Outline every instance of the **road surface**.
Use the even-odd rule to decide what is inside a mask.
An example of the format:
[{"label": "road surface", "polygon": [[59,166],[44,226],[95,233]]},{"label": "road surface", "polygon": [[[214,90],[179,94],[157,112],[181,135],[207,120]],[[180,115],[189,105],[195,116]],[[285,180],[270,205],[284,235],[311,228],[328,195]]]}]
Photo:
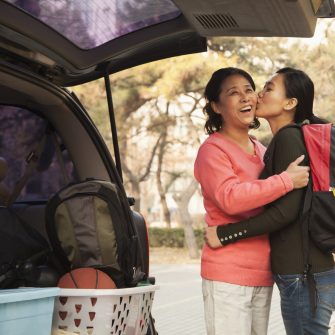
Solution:
[{"label": "road surface", "polygon": [[[156,291],[152,311],[152,313],[156,321],[156,325],[159,335],[206,335],[205,329],[201,289],[200,264],[168,264],[166,265],[151,265],[150,271],[151,275],[156,277],[156,283],[160,286],[160,290]],[[279,295],[275,286],[271,309],[268,335],[286,335],[280,313]]]}]

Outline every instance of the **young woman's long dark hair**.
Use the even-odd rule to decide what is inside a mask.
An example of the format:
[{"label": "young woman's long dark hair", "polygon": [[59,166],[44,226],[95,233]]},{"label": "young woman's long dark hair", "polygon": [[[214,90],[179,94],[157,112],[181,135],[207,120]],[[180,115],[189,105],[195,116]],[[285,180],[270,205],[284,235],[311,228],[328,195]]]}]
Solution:
[{"label": "young woman's long dark hair", "polygon": [[295,123],[301,123],[307,119],[311,124],[315,124],[330,123],[326,120],[318,117],[313,114],[314,90],[314,86],[313,82],[308,75],[304,72],[300,70],[288,67],[286,67],[277,71],[276,73],[284,75],[284,82],[286,93],[286,98],[296,98],[298,102],[296,108],[294,120]]},{"label": "young woman's long dark hair", "polygon": [[[207,134],[211,134],[217,132],[223,127],[224,121],[221,115],[214,112],[211,105],[212,102],[219,102],[219,98],[223,82],[229,77],[233,75],[238,75],[242,76],[250,83],[251,87],[255,90],[255,84],[251,76],[245,71],[241,69],[232,67],[228,67],[217,70],[213,73],[209,81],[206,86],[204,95],[206,100],[206,104],[203,110],[204,114],[208,116],[205,125],[205,130]],[[260,125],[259,121],[255,118],[254,122],[250,126],[250,128],[258,128]]]}]

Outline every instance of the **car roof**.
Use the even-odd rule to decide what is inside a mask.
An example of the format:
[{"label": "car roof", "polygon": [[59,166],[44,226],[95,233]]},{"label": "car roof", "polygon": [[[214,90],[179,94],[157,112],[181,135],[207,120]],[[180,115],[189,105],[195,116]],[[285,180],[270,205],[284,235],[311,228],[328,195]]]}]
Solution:
[{"label": "car roof", "polygon": [[191,53],[206,51],[207,47],[206,38],[212,36],[285,36],[308,37],[313,35],[317,18],[316,13],[321,1],[296,0],[292,1],[262,0],[187,0],[144,0],[140,2],[132,0],[94,0],[86,1],[72,0],[62,1],[9,0],[0,2],[0,57],[20,66],[28,67],[35,72],[62,86],[70,86],[84,83],[121,70],[159,59]]}]

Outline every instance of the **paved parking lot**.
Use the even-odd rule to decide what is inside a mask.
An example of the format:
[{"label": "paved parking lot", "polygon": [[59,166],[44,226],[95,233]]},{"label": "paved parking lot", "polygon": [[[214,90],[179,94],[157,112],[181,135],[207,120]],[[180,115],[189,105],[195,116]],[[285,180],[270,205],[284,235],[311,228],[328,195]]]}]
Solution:
[{"label": "paved parking lot", "polygon": [[[202,296],[201,293],[201,279],[199,274],[200,268],[200,264],[168,264],[166,265],[151,265],[151,275],[156,276],[156,283],[160,285],[160,290],[156,292],[152,312],[153,315],[156,320],[156,324],[159,335],[206,335],[204,322]],[[280,312],[279,299],[279,294],[275,285],[270,314],[269,328],[268,335],[285,335],[285,332]],[[329,334],[335,335],[333,329]]]}]

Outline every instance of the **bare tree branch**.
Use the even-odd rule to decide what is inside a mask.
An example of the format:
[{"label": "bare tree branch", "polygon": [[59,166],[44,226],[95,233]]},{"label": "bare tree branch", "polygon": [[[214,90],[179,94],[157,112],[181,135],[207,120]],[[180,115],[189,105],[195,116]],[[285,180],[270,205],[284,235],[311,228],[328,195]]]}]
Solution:
[{"label": "bare tree branch", "polygon": [[159,145],[160,141],[162,137],[162,135],[160,135],[155,144],[151,152],[149,161],[148,163],[145,171],[140,178],[137,179],[141,182],[145,180],[148,176],[150,172],[152,163],[157,149]]}]

